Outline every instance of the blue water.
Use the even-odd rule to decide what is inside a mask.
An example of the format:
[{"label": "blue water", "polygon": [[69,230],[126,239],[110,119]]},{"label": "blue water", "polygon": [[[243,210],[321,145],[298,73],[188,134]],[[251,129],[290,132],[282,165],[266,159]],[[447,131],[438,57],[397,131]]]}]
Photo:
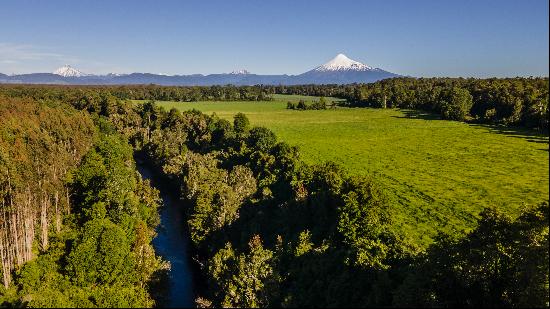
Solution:
[{"label": "blue water", "polygon": [[153,240],[153,245],[158,255],[171,264],[169,283],[168,299],[164,306],[171,308],[184,307],[194,307],[193,280],[188,248],[189,248],[189,236],[185,229],[186,223],[184,218],[182,201],[179,200],[177,192],[172,192],[158,182],[149,168],[142,164],[138,164],[137,168],[142,177],[151,181],[151,185],[158,189],[163,202],[160,212],[160,226],[157,230],[157,235]]}]

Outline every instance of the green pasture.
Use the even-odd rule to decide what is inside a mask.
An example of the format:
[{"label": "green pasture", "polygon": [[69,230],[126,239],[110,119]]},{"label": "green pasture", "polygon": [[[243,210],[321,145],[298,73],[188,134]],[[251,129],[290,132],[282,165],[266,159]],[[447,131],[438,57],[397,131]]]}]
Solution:
[{"label": "green pasture", "polygon": [[[286,102],[300,100],[308,97],[276,95],[276,101],[266,102],[156,102],[167,109],[175,107],[181,110],[197,109],[209,114],[216,113],[219,117],[230,119],[238,112],[246,113],[253,125],[268,127],[276,133],[279,139],[300,147],[302,158],[307,162],[315,163],[331,160],[341,164],[353,174],[371,174],[384,186],[393,202],[394,218],[401,231],[417,244],[428,244],[436,232],[461,233],[473,227],[479,212],[485,207],[497,207],[514,216],[521,209],[549,199],[549,164],[548,137],[531,131],[440,120],[438,116],[409,110],[358,108],[340,108],[325,110],[294,111],[286,109]],[[334,98],[326,98],[330,103]]]}]

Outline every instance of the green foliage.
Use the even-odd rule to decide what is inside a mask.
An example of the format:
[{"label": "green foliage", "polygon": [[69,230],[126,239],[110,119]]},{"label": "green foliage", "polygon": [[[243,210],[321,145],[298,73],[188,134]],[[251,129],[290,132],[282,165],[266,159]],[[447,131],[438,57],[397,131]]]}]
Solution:
[{"label": "green foliage", "polygon": [[388,268],[385,259],[391,256],[392,244],[395,240],[389,229],[391,225],[387,200],[379,187],[374,184],[371,180],[364,178],[359,178],[353,177],[346,185],[342,196],[344,204],[339,209],[338,230],[344,237],[346,244],[350,246],[355,264],[361,266],[379,268]]},{"label": "green foliage", "polygon": [[[333,164],[310,167],[302,165],[290,147],[283,143],[273,143],[268,129],[253,129],[245,135],[235,136],[231,143],[217,144],[206,155],[193,152],[186,153],[186,163],[182,169],[184,192],[190,203],[189,222],[192,237],[204,261],[208,261],[210,289],[202,294],[209,299],[201,299],[200,303],[218,306],[254,306],[258,304],[283,304],[287,306],[309,305],[314,306],[343,306],[347,305],[386,306],[399,302],[399,297],[394,299],[395,290],[405,289],[411,270],[410,262],[419,249],[409,243],[410,235],[406,235],[400,226],[402,221],[394,221],[395,214],[411,219],[401,211],[394,197],[385,195],[380,188],[387,182],[377,182],[365,177],[349,177],[344,170]],[[262,289],[250,288],[259,285],[241,276],[243,268],[252,273],[242,258],[243,240],[259,234],[267,240],[272,251],[269,280],[261,281]],[[233,199],[227,192],[231,168],[249,166],[259,188],[257,199]],[[267,136],[269,143],[257,143]],[[216,124],[217,116],[209,120]]]},{"label": "green foliage", "polygon": [[444,237],[420,259],[397,292],[396,306],[444,306],[475,307],[545,307],[549,305],[548,289],[549,277],[548,224],[549,215],[548,204],[543,202],[539,207],[526,211],[516,221],[491,209],[485,210],[481,215],[480,225],[465,238],[456,240]]},{"label": "green foliage", "polygon": [[274,133],[270,130],[264,127],[254,127],[249,133],[247,141],[247,145],[252,149],[258,151],[266,152],[273,148],[277,141]]},{"label": "green foliage", "polygon": [[289,101],[287,103],[287,107],[285,108],[290,109],[296,109],[296,105],[293,103]]},{"label": "green foliage", "polygon": [[37,102],[30,98],[9,98],[0,95],[0,270],[3,289],[8,289],[12,284],[12,277],[16,269],[24,263],[33,259],[39,251],[43,252],[51,245],[50,238],[63,229],[61,217],[68,209],[69,201],[65,193],[67,189],[64,180],[68,170],[75,168],[82,156],[90,146],[95,134],[93,123],[89,116],[69,106],[56,102]]},{"label": "green foliage", "polygon": [[250,169],[243,166],[236,166],[229,172],[223,169],[217,167],[218,161],[209,155],[204,155],[189,153],[186,159],[185,168],[185,186],[183,191],[186,193],[188,199],[192,200],[194,205],[190,212],[189,223],[191,238],[195,243],[199,243],[208,235],[212,232],[220,229],[236,220],[239,215],[239,209],[242,203],[251,195],[256,191],[256,182]]},{"label": "green foliage", "polygon": [[472,106],[473,106],[472,97],[467,89],[453,88],[447,91],[446,91],[441,94],[441,98],[439,103],[441,111],[442,117],[446,119],[462,121],[466,118]]},{"label": "green foliage", "polygon": [[[381,181],[361,176],[351,176],[335,163],[310,166],[299,160],[297,148],[277,142],[274,132],[265,128],[249,128],[248,118],[240,113],[232,124],[194,110],[181,114],[174,109],[167,113],[153,102],[128,107],[109,95],[113,88],[71,98],[75,106],[95,114],[102,133],[71,178],[75,224],[81,226],[50,246],[50,250],[24,267],[16,281],[18,293],[28,306],[149,306],[153,304],[147,289],[161,265],[151,248],[152,228],[159,221],[155,214],[159,194],[136,178],[131,150],[125,140],[111,134],[114,129],[125,135],[136,149],[142,150],[174,184],[181,186],[188,216],[189,228],[199,261],[205,265],[207,285],[198,304],[229,307],[290,306],[338,307],[351,306],[548,306],[548,205],[523,213],[517,221],[494,211],[483,212],[476,228],[470,233],[440,227],[459,226],[465,221],[475,227],[479,205],[469,205],[462,211],[457,211],[457,200],[451,200],[452,207],[441,207],[436,198],[413,188],[414,181],[424,181],[417,173],[427,156],[414,141],[412,122],[421,123],[420,131],[428,131],[430,119],[439,132],[449,125],[452,138],[463,140],[459,130],[466,124],[437,120],[430,114],[415,113],[388,121],[388,117],[373,117],[364,122],[356,120],[365,111],[337,109],[327,118],[320,117],[321,110],[298,113],[284,110],[284,102],[256,107],[268,111],[275,106],[281,114],[294,117],[293,123],[305,123],[309,117],[324,129],[320,142],[328,149],[343,149],[342,144],[327,141],[327,121],[336,124],[332,131],[347,148],[354,148],[361,133],[375,134],[377,138],[368,140],[369,152],[361,151],[361,157],[371,156],[377,147],[391,145],[380,160],[368,159],[368,170],[381,169],[397,177],[379,177]],[[437,110],[452,118],[478,115],[479,83],[469,80],[433,80],[397,79],[371,85],[323,86],[297,86],[288,90],[347,97],[353,104]],[[526,102],[517,100],[517,93],[507,95],[500,88],[497,97],[506,107],[494,105],[495,112],[483,113],[507,123],[521,123],[526,111],[516,112]],[[407,159],[405,167],[414,166],[413,177],[405,184],[406,170],[395,168],[396,139],[379,142],[395,134],[395,122],[406,123],[407,143],[415,145],[414,150],[403,146]],[[424,255],[411,240],[417,235],[425,236],[421,225],[427,222],[451,234],[423,243]],[[238,87],[208,87],[209,99],[235,99]],[[347,137],[338,130],[343,124],[341,114],[353,113],[353,122],[360,127]],[[462,169],[446,170],[444,165],[435,164],[444,174],[438,174],[442,186]],[[239,103],[225,104],[223,118],[230,119]],[[530,99],[543,105],[539,92],[523,89],[519,93],[531,93]],[[258,87],[257,100],[278,87]],[[445,161],[449,161],[449,138],[431,144],[445,145]],[[155,98],[167,97],[166,88],[153,88]],[[537,85],[541,80],[519,81],[525,85]],[[32,88],[6,88],[10,91],[28,91],[32,93]],[[404,115],[390,110],[383,110],[383,115]],[[475,178],[468,174],[468,184],[475,185]],[[383,130],[375,131],[380,122],[386,124]],[[186,92],[188,88],[183,87],[170,94]],[[412,153],[420,153],[421,161],[415,160]],[[128,96],[127,88],[121,88],[121,94]],[[540,109],[531,109],[536,119]],[[306,136],[315,142],[310,130]],[[470,93],[474,105],[469,109]],[[461,165],[468,160],[461,155]],[[266,115],[272,122],[274,113]],[[0,159],[6,157],[2,149]]]},{"label": "green foliage", "polygon": [[69,255],[67,269],[68,273],[75,283],[82,286],[93,284],[109,284],[123,280],[129,283],[135,282],[135,277],[132,273],[134,266],[134,259],[131,253],[130,242],[122,228],[106,219],[94,219],[87,222],[84,226],[81,235],[75,243],[74,248]]},{"label": "green foliage", "polygon": [[237,113],[234,117],[233,126],[234,124],[234,129],[236,133],[241,134],[246,133],[249,129],[250,123],[247,116],[245,114],[241,113]]},{"label": "green foliage", "polygon": [[127,202],[133,198],[133,192],[137,185],[133,170],[128,167],[133,165],[132,149],[118,137],[110,135],[105,135],[98,141],[93,149],[84,156],[80,168],[74,172],[72,179],[72,183],[75,193],[75,199],[81,208],[76,211],[81,211],[88,220],[94,218],[89,215],[90,210],[94,204],[99,203],[103,204],[111,220],[119,223],[123,221],[127,215],[133,214],[136,210],[137,206],[135,202]]},{"label": "green foliage", "polygon": [[[163,267],[160,259],[156,257],[151,246],[153,230],[159,222],[157,210],[159,203],[158,191],[153,190],[148,183],[138,179],[133,159],[133,152],[127,141],[113,132],[113,126],[102,117],[95,118],[100,131],[93,146],[82,158],[79,167],[67,175],[71,198],[71,214],[60,213],[65,226],[50,238],[48,249],[41,252],[35,259],[24,264],[17,273],[10,292],[10,298],[0,297],[0,301],[6,301],[6,305],[33,307],[149,307],[155,305],[147,287],[154,273]],[[59,164],[66,164],[54,167],[65,171],[71,167],[70,161],[64,158],[65,152],[59,152]],[[73,127],[75,138],[81,138],[81,132]],[[74,152],[68,155],[74,156],[78,154],[76,147]],[[54,181],[62,177],[53,174]],[[94,132],[90,130],[88,139],[92,137]],[[56,127],[47,128],[55,133]],[[114,110],[106,105],[111,114]],[[52,210],[50,217],[56,215]],[[51,189],[61,190],[58,186]]]},{"label": "green foliage", "polygon": [[223,143],[228,141],[234,137],[234,132],[233,128],[231,124],[228,120],[224,119],[217,119],[214,123],[214,128],[212,131],[212,144],[216,145],[217,144],[223,144]]},{"label": "green foliage", "polygon": [[94,305],[100,308],[122,308],[153,307],[155,302],[150,297],[148,291],[138,286],[130,286],[118,283],[119,284],[105,285],[96,290],[93,295]]},{"label": "green foliage", "polygon": [[298,110],[322,110],[327,109],[327,105],[325,97],[320,97],[319,100],[309,105],[305,102],[306,101],[302,99],[301,98],[297,104],[293,104],[291,101],[287,102],[287,109]]},{"label": "green foliage", "polygon": [[295,252],[295,256],[299,257],[309,252],[313,249],[313,244],[311,240],[311,233],[307,230],[302,232],[299,235],[299,241],[296,247]]},{"label": "green foliage", "polygon": [[[26,307],[49,308],[80,307],[119,307],[123,308],[134,307],[152,307],[154,303],[146,290],[139,286],[133,286],[123,283],[115,283],[111,285],[103,285],[84,287],[79,287],[74,285],[57,271],[59,271],[58,266],[61,261],[53,259],[51,255],[42,255],[35,261],[27,263],[19,275],[18,280],[22,302]],[[32,271],[36,273],[33,275],[29,274]],[[35,277],[39,274],[39,278]]]},{"label": "green foliage", "polygon": [[209,267],[209,273],[219,286],[216,296],[219,300],[219,304],[224,307],[244,307],[253,308],[269,306],[265,293],[266,286],[273,275],[273,269],[271,265],[271,260],[274,254],[270,250],[264,249],[260,238],[257,234],[249,241],[249,253],[237,255],[228,242],[224,248],[218,251],[211,260]]},{"label": "green foliage", "polygon": [[305,110],[307,109],[307,105],[306,105],[304,100],[300,100],[297,105],[296,108],[296,109],[301,110]]},{"label": "green foliage", "polygon": [[[344,105],[363,107],[401,108],[428,111],[440,113],[444,111],[453,119],[463,119],[461,115],[471,115],[474,121],[536,128],[546,132],[548,128],[548,77],[542,78],[491,78],[487,79],[463,78],[417,78],[403,77],[382,80],[374,83],[347,85],[307,85],[285,86],[271,86],[269,92],[297,96],[333,96],[347,101]],[[472,105],[468,103],[468,98],[460,104],[449,103],[452,97],[447,94],[454,89],[467,90],[472,96]],[[272,95],[277,100],[281,95]]]},{"label": "green foliage", "polygon": [[[330,161],[338,162],[349,173],[357,175],[368,174],[373,176],[385,190],[395,209],[392,215],[394,224],[417,245],[427,247],[437,233],[462,234],[464,230],[473,228],[482,208],[498,205],[499,209],[511,215],[518,215],[524,202],[529,205],[540,203],[548,194],[548,136],[531,130],[467,124],[461,122],[442,120],[435,114],[410,110],[337,107],[330,110],[297,112],[285,109],[287,97],[278,95],[274,102],[204,102],[188,103],[164,102],[159,105],[166,107],[176,107],[182,110],[197,108],[208,114],[215,113],[222,119],[231,120],[237,112],[246,112],[253,125],[266,127],[274,132],[280,140],[284,141],[289,150],[252,156],[245,153],[238,165],[252,157],[249,167],[253,170],[260,189],[267,188],[265,196],[278,196],[291,194],[288,184],[293,181],[294,157],[303,159],[308,164]],[[291,151],[289,145],[299,145],[299,151]],[[291,97],[292,102],[296,102],[304,97]],[[287,162],[278,171],[275,165]],[[284,175],[283,179],[277,180],[278,175]]]}]

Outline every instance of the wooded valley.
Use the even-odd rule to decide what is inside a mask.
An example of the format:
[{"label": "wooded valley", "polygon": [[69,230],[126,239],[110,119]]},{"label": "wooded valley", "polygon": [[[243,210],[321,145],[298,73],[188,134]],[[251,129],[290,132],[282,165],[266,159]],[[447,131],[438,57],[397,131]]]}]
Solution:
[{"label": "wooded valley", "polygon": [[[97,86],[0,86],[0,251],[3,285],[0,289],[0,304],[7,307],[148,307],[161,305],[170,265],[156,254],[151,242],[159,225],[158,208],[161,203],[158,192],[136,172],[135,156],[144,157],[165,182],[177,189],[183,203],[199,279],[196,289],[196,304],[200,307],[363,307],[367,306],[472,307],[547,307],[549,303],[548,202],[525,206],[520,216],[511,216],[491,207],[481,212],[476,227],[465,235],[439,234],[427,248],[411,243],[400,231],[391,214],[391,193],[368,175],[352,175],[333,162],[304,163],[297,147],[280,141],[269,128],[252,126],[246,114],[240,113],[231,121],[194,110],[161,109],[153,100],[194,101],[268,100],[273,93],[323,96],[347,99],[343,106],[417,109],[437,112],[447,119],[521,126],[548,131],[548,78],[487,79],[429,79],[395,78],[371,84],[338,85],[222,87]],[[138,105],[128,100],[150,100]]]}]

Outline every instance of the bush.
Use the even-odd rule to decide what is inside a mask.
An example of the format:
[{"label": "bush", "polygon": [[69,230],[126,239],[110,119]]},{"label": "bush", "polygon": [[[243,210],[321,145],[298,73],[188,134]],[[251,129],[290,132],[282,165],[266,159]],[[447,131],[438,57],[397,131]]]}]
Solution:
[{"label": "bush", "polygon": [[287,109],[296,109],[296,105],[289,101],[287,103]]},{"label": "bush", "polygon": [[248,146],[253,149],[258,151],[267,152],[276,144],[276,137],[274,133],[270,130],[264,127],[254,127],[250,132],[247,142]]},{"label": "bush", "polygon": [[242,113],[237,113],[234,117],[234,131],[237,133],[241,134],[247,132],[249,129],[250,123],[246,115]]},{"label": "bush", "polygon": [[131,254],[131,248],[130,243],[123,229],[110,221],[106,219],[95,219],[86,223],[81,236],[76,243],[68,258],[68,272],[76,283],[81,286],[86,286],[92,284],[109,284],[123,280],[131,283],[134,266],[134,260]]},{"label": "bush", "polygon": [[471,95],[468,90],[454,87],[452,89],[442,92],[439,104],[441,112],[442,117],[446,119],[453,120],[463,121],[469,113],[469,112],[473,104],[473,100]]},{"label": "bush", "polygon": [[344,236],[345,242],[350,248],[352,255],[351,259],[357,266],[379,268],[383,269],[388,267],[386,259],[390,257],[392,252],[391,244],[394,238],[389,229],[391,225],[391,218],[389,212],[389,205],[387,199],[382,191],[372,180],[362,177],[352,177],[346,185],[342,197],[344,205],[339,208],[338,230]]}]

